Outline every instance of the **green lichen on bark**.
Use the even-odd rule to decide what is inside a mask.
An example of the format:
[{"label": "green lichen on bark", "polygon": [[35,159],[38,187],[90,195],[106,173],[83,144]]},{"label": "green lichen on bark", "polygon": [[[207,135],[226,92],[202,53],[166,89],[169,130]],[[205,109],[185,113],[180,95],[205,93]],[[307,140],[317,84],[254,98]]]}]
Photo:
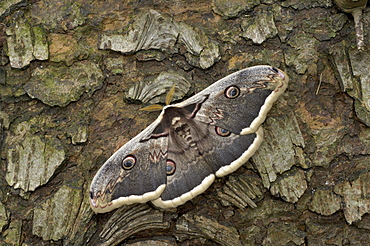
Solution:
[{"label": "green lichen on bark", "polygon": [[65,159],[65,152],[59,140],[45,136],[42,139],[40,136],[30,133],[31,129],[31,125],[27,122],[22,122],[13,130],[13,134],[9,135],[6,140],[7,152],[7,165],[6,180],[10,186],[12,186],[16,189],[20,188],[24,191],[33,191],[38,187],[46,183],[47,183],[58,167]]},{"label": "green lichen on bark", "polygon": [[43,102],[48,105],[53,106],[57,105],[62,107],[67,105],[73,101],[77,101],[85,91],[89,95],[102,86],[104,75],[97,64],[87,61],[74,63],[71,67],[57,67],[52,66],[45,68],[36,68],[32,73],[30,81],[25,85],[25,89],[29,96],[40,99]]},{"label": "green lichen on bark", "polygon": [[[267,0],[243,1],[239,0],[187,1],[88,1],[83,0],[51,1],[10,1],[0,2],[0,101],[0,135],[1,161],[4,171],[0,176],[0,226],[2,230],[0,244],[15,245],[143,245],[152,243],[198,245],[318,245],[367,244],[369,236],[369,169],[370,142],[368,45],[365,41],[362,49],[357,49],[355,40],[358,20],[362,19],[364,42],[369,35],[370,16],[368,7],[355,14],[350,8],[340,8],[331,1]],[[264,125],[266,138],[259,151],[246,165],[227,177],[220,179],[208,190],[177,209],[161,211],[146,204],[130,205],[104,215],[94,215],[89,206],[88,187],[95,172],[110,155],[156,118],[157,114],[137,111],[145,105],[124,100],[129,90],[149,78],[155,78],[164,71],[168,77],[159,77],[149,90],[156,88],[167,79],[173,84],[181,73],[191,85],[190,92],[196,92],[230,73],[249,66],[267,64],[286,70],[290,78],[289,87],[270,112]]]},{"label": "green lichen on bark", "polygon": [[[73,228],[78,214],[83,196],[81,189],[75,187],[71,187],[67,185],[64,185],[49,199],[42,203],[36,208],[34,210],[32,228],[32,232],[33,234],[43,238],[45,240],[52,240],[57,241],[71,235],[71,228]],[[78,186],[83,185],[79,181]]]}]

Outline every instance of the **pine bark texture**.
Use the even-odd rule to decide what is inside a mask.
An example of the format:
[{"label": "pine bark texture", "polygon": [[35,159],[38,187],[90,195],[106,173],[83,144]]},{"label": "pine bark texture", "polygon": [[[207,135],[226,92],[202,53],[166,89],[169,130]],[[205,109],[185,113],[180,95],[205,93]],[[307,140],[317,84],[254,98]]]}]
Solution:
[{"label": "pine bark texture", "polygon": [[[370,12],[364,0],[356,9],[355,20],[351,14],[351,1],[325,1],[229,0],[130,1],[114,0],[99,1],[77,0],[8,0],[0,2],[0,163],[0,245],[282,245],[368,245],[370,236]],[[89,186],[94,174],[109,156],[153,121],[159,113],[139,111],[144,106],[164,102],[166,94],[173,84],[179,85],[173,99],[181,100],[203,89],[220,78],[246,67],[263,64],[272,65],[285,71],[290,77],[289,87],[270,112],[264,124],[265,138],[261,148],[246,164],[234,173],[217,181],[203,194],[175,209],[161,210],[150,204],[129,205],[105,214],[94,214],[88,203]]]}]

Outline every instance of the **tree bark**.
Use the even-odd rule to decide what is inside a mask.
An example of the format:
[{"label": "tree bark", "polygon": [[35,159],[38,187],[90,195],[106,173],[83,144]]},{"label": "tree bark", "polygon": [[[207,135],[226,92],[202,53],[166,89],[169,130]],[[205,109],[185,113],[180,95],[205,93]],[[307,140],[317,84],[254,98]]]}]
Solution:
[{"label": "tree bark", "polygon": [[[0,176],[0,245],[259,245],[367,245],[370,237],[370,69],[369,35],[370,12],[365,3],[356,21],[330,1],[216,0],[208,1],[133,1],[41,0],[37,1],[13,0],[0,4],[0,147],[2,172]],[[166,94],[173,84],[180,85],[173,100],[180,100],[200,91],[224,76],[246,67],[266,64],[283,69],[290,78],[289,87],[270,111],[264,125],[265,139],[259,150],[245,165],[226,177],[218,179],[207,191],[178,208],[162,210],[149,203],[124,206],[106,214],[94,214],[89,205],[89,186],[96,171],[114,152],[158,117],[158,112],[138,111],[142,107],[155,103],[164,103]],[[360,25],[363,33],[355,33]],[[356,46],[361,35],[361,47]]]}]

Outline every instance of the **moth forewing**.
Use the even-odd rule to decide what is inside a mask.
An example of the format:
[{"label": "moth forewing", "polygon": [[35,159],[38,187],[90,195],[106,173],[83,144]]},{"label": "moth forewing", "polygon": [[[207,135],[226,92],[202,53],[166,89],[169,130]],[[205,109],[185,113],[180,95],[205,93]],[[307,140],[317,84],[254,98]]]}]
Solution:
[{"label": "moth forewing", "polygon": [[[90,203],[93,210],[100,213],[107,212],[124,205],[150,201],[155,205],[162,208],[175,207],[182,204],[205,191],[214,181],[216,177],[221,177],[233,172],[246,162],[256,151],[262,142],[263,134],[262,124],[273,104],[286,89],[289,81],[288,77],[284,72],[270,66],[256,66],[247,68],[226,76],[190,98],[180,103],[164,106],[158,118],[144,130],[122,147],[108,159],[96,174],[91,184],[90,193]],[[168,96],[166,103],[170,101]]]}]

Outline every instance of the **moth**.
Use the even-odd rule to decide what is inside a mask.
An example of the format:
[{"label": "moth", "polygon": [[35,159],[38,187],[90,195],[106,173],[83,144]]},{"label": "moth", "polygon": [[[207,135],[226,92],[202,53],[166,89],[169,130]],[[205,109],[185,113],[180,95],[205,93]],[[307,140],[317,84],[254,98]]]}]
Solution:
[{"label": "moth", "polygon": [[136,203],[144,203],[150,201],[157,207],[166,208],[179,206],[205,191],[214,181],[216,177],[221,177],[235,171],[251,157],[261,144],[263,137],[263,130],[261,126],[273,104],[284,91],[288,84],[288,77],[282,70],[266,65],[246,68],[226,76],[195,95],[180,103],[164,106],[160,114],[156,120],[112,155],[104,164],[96,174],[92,181],[90,189],[90,200],[91,208],[96,212],[101,213],[108,212],[121,206]]}]

